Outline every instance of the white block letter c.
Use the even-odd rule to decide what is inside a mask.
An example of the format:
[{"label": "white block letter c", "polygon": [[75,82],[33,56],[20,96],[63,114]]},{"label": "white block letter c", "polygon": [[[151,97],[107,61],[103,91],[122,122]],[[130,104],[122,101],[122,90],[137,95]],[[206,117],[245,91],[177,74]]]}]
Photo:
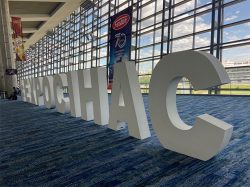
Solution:
[{"label": "white block letter c", "polygon": [[231,82],[225,70],[219,61],[213,56],[204,52],[184,51],[167,55],[156,65],[150,83],[149,100],[152,124],[160,141],[164,147],[173,151],[203,160],[209,160],[227,145],[232,135],[233,127],[226,123],[207,114],[201,115],[196,118],[195,125],[192,127],[184,123],[179,116],[176,105],[176,92],[177,86],[182,77],[188,78],[196,90],[208,88]]}]

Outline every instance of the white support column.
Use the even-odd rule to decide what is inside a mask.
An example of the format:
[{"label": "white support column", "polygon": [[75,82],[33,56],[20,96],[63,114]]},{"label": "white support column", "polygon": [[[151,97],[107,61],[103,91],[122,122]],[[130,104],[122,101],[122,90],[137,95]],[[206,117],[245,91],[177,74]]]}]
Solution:
[{"label": "white support column", "polygon": [[6,0],[1,0],[0,3],[0,90],[5,91],[7,91],[9,96],[13,91],[12,87],[16,87],[17,85],[17,76],[15,75],[6,75],[5,71],[9,68],[12,69],[16,69],[15,59],[14,57],[12,39],[12,34],[10,22],[11,22],[9,11],[8,1]]}]

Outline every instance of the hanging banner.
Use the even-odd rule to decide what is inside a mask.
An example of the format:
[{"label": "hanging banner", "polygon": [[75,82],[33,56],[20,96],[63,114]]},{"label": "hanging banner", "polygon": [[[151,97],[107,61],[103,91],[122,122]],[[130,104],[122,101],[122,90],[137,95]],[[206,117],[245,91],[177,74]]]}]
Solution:
[{"label": "hanging banner", "polygon": [[16,61],[26,61],[26,56],[24,51],[23,38],[22,28],[21,19],[20,17],[11,17],[12,21],[13,38],[14,42],[14,46],[16,54]]},{"label": "hanging banner", "polygon": [[132,7],[129,7],[124,10],[111,17],[111,27],[110,48],[110,61],[108,66],[109,74],[109,84],[108,88],[111,89],[112,82],[113,78],[113,64],[121,62],[130,60],[131,43],[132,33],[132,19],[133,11]]}]

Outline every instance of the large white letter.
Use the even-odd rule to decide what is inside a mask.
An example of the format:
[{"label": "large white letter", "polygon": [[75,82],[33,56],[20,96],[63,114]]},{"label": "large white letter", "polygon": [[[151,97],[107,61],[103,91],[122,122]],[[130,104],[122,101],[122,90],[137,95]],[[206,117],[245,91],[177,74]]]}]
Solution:
[{"label": "large white letter", "polygon": [[186,124],[181,120],[177,111],[176,102],[176,92],[177,86],[182,77],[188,78],[196,90],[208,88],[230,82],[228,75],[219,61],[211,55],[204,52],[186,51],[171,54],[164,57],[155,67],[150,83],[149,100],[152,124],[160,141],[164,147],[173,151],[187,155],[204,161],[210,159],[226,146],[228,143],[232,134],[233,128],[232,126],[207,114],[202,115],[197,117],[195,124],[193,127]]},{"label": "large white letter", "polygon": [[150,137],[150,133],[148,125],[142,97],[140,90],[140,87],[138,79],[138,75],[136,71],[135,64],[134,62],[121,62],[123,63],[118,63],[114,65],[114,75],[112,89],[112,101],[111,105],[110,118],[108,127],[114,130],[119,130],[124,127],[125,123],[123,122],[128,122],[128,128],[130,136],[140,139],[144,139]]},{"label": "large white letter", "polygon": [[31,103],[31,89],[30,80],[28,79],[24,79],[24,87],[25,97],[25,101]]},{"label": "large white letter", "polygon": [[94,120],[96,124],[103,125],[108,124],[109,114],[108,96],[107,89],[106,68],[101,67],[103,68],[94,68],[86,70],[79,70],[78,72],[78,76],[80,92],[81,109],[82,119],[89,121],[89,120]]},{"label": "large white letter", "polygon": [[43,82],[44,98],[44,102],[47,108],[50,109],[55,107],[54,93],[53,86],[53,77],[51,76],[47,76],[49,77],[45,77],[43,78]]},{"label": "large white letter", "polygon": [[31,96],[31,103],[35,105],[37,105],[37,95],[36,97],[37,93],[36,95],[37,91],[36,93],[35,79],[34,78],[30,78],[29,80],[30,84]]},{"label": "large white letter", "polygon": [[26,102],[26,92],[25,88],[26,86],[24,78],[23,80],[21,80],[20,88],[21,90],[21,95],[22,101]]},{"label": "large white letter", "polygon": [[39,78],[35,78],[34,81],[36,92],[36,98],[37,104],[38,106],[42,106],[44,105],[44,101],[43,86],[43,78],[41,77],[37,77]]},{"label": "large white letter", "polygon": [[71,115],[73,117],[80,117],[81,115],[81,107],[80,100],[79,85],[78,80],[77,71],[72,71],[67,73],[68,87],[70,101]]},{"label": "large white letter", "polygon": [[68,113],[70,110],[70,102],[68,97],[64,97],[63,88],[68,86],[67,82],[67,78],[66,74],[58,74],[60,75],[56,75],[52,78],[54,78],[53,86],[54,88],[54,92],[55,98],[56,108],[59,113]]}]

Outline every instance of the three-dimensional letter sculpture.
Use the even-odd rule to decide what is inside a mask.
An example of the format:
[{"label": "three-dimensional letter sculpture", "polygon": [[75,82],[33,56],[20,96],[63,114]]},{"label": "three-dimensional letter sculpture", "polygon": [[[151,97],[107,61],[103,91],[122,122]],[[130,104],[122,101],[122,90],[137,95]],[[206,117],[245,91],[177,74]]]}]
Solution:
[{"label": "three-dimensional letter sculpture", "polygon": [[110,118],[108,128],[115,130],[119,130],[124,127],[126,121],[128,124],[129,135],[139,139],[143,139],[147,138],[151,136],[148,125],[142,97],[140,90],[140,87],[138,79],[138,74],[137,74],[134,62],[125,62],[121,63],[114,64],[114,75],[112,93],[112,100],[110,114]]},{"label": "three-dimensional letter sculpture", "polygon": [[53,85],[54,83],[54,90],[55,98],[56,110],[60,113],[66,113],[70,112],[70,102],[68,97],[64,97],[64,95],[63,88],[68,86],[67,78],[66,74],[59,74],[54,76]]},{"label": "three-dimensional letter sculpture", "polygon": [[54,91],[53,86],[54,88],[53,81],[53,77],[51,76],[47,76],[49,77],[44,77],[43,79],[43,83],[44,97],[44,101],[45,105],[48,109],[55,108],[55,104]]},{"label": "three-dimensional letter sculpture", "polygon": [[67,73],[68,89],[70,101],[70,106],[71,112],[70,112],[72,117],[81,117],[81,105],[79,101],[80,101],[79,84],[78,78],[77,71],[72,71]]},{"label": "three-dimensional letter sculpture", "polygon": [[[195,89],[204,89],[216,86],[230,82],[228,75],[220,62],[213,56],[204,52],[186,51],[168,54],[161,59],[154,69],[150,83],[149,94],[149,101],[152,125],[160,141],[164,147],[173,151],[203,160],[208,160],[214,156],[228,144],[233,130],[232,126],[207,114],[198,116],[193,127],[186,124],[180,119],[176,105],[176,91],[179,81],[184,77],[188,78],[191,82]],[[102,67],[94,68],[87,70],[80,70],[58,75],[51,76],[40,78],[26,79],[21,82],[22,94],[23,101],[33,103],[40,106],[45,104],[48,109],[56,107],[58,112],[65,113],[70,111],[72,116],[77,117],[81,117],[85,120],[94,120],[96,124],[103,125],[109,123],[108,128],[115,130],[119,130],[124,127],[126,121],[128,125],[129,135],[139,139],[144,139],[151,136],[148,125],[139,83],[138,76],[135,65],[132,61],[114,64],[114,74],[112,94],[112,99],[109,120],[109,110],[107,90],[106,69]],[[63,90],[67,85],[69,89],[69,98],[64,97]]]},{"label": "three-dimensional letter sculpture", "polygon": [[44,99],[43,95],[44,97],[43,90],[43,78],[41,77],[36,78],[34,79],[35,85],[36,97],[38,107],[39,106],[43,106],[44,104]]},{"label": "three-dimensional letter sculpture", "polygon": [[196,119],[195,125],[192,127],[184,123],[179,116],[176,105],[176,92],[177,86],[182,77],[188,78],[196,90],[200,89],[204,89],[230,82],[228,75],[220,62],[213,56],[204,52],[184,51],[167,55],[156,65],[150,83],[149,99],[152,124],[160,141],[164,147],[173,151],[187,155],[204,161],[210,159],[226,146],[228,143],[232,134],[233,127],[226,123],[207,114],[199,116]]},{"label": "three-dimensional letter sculpture", "polygon": [[80,97],[81,107],[82,119],[89,121],[90,120],[94,120],[96,124],[103,125],[109,124],[108,123],[109,116],[108,95],[107,90],[106,69],[102,67],[100,68],[94,68],[86,70],[79,70],[78,73],[78,79],[83,81],[79,81],[79,85]]}]

